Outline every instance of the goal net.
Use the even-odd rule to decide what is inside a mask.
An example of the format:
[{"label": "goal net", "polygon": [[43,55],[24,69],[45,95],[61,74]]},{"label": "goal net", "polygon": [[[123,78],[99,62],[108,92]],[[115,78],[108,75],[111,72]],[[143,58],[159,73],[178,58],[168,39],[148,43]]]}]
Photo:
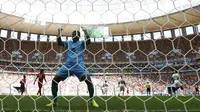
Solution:
[{"label": "goal net", "polygon": [[[35,112],[42,111],[125,111],[200,111],[199,103],[200,99],[199,87],[200,45],[200,39],[199,35],[200,29],[200,0],[0,0],[0,87],[0,107],[1,111],[16,111],[18,112],[31,111]],[[80,81],[74,74],[70,72],[72,76],[68,77],[63,81],[58,84],[58,106],[49,108],[45,105],[52,101],[52,81],[55,75],[58,74],[60,67],[65,64],[68,58],[66,53],[70,52],[75,53],[71,49],[65,48],[58,45],[57,41],[58,29],[62,29],[61,38],[62,42],[68,42],[73,39],[72,34],[74,30],[80,31],[80,37],[79,41],[84,41],[86,46],[87,39],[83,27],[86,29],[90,38],[91,44],[85,47],[83,51],[75,54],[77,57],[84,52],[84,63],[93,83],[94,87],[94,99],[99,104],[99,108],[95,108],[90,105],[89,93],[87,86],[84,81]],[[43,68],[46,79],[41,89],[41,96],[37,96],[38,88],[37,73],[38,75]],[[177,73],[179,80],[171,76]],[[26,76],[26,82],[23,89],[22,84]],[[78,61],[74,66],[79,65]],[[173,92],[175,88],[177,91]]]}]

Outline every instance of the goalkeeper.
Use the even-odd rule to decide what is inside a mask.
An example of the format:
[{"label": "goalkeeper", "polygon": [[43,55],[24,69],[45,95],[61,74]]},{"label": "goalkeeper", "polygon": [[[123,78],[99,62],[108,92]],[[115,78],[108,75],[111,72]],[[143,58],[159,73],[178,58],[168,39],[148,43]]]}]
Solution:
[{"label": "goalkeeper", "polygon": [[89,93],[91,105],[95,107],[99,107],[99,106],[95,101],[93,98],[94,92],[94,87],[90,77],[88,74],[88,71],[84,63],[84,51],[86,47],[86,45],[88,45],[91,43],[90,38],[86,29],[82,27],[83,30],[86,36],[85,41],[79,41],[80,36],[80,32],[78,31],[73,31],[72,34],[72,40],[71,40],[63,42],[62,43],[61,36],[62,29],[58,29],[58,36],[57,41],[58,45],[66,48],[67,49],[66,56],[66,62],[65,64],[61,66],[59,70],[55,76],[52,81],[52,87],[51,87],[53,98],[53,102],[50,103],[45,106],[53,107],[51,106],[57,106],[57,100],[58,84],[59,82],[64,80],[69,76],[73,75],[73,74],[77,76],[77,78],[81,81],[85,81],[85,82],[87,85]]}]

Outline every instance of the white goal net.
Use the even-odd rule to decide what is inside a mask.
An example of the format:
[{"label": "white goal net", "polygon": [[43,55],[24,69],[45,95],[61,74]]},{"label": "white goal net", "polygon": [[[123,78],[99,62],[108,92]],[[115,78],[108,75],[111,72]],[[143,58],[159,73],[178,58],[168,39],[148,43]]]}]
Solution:
[{"label": "white goal net", "polygon": [[[62,28],[61,38],[63,42],[68,41],[73,39],[72,34],[74,30],[80,31],[80,41],[88,41],[84,38],[86,35],[81,27],[82,25],[86,28],[90,37],[91,44],[84,49],[84,62],[90,76],[94,85],[94,99],[96,99],[97,103],[101,104],[98,111],[109,111],[113,110],[120,111],[184,111],[200,111],[200,109],[197,105],[200,100],[199,86],[200,46],[200,39],[199,35],[200,29],[200,0],[0,0],[0,95],[0,105],[2,111],[49,111],[41,102],[39,97],[35,97],[38,91],[38,86],[34,82],[41,68],[43,69],[47,81],[43,83],[41,94],[45,103],[52,100],[52,80],[60,68],[66,61],[66,53],[69,49],[59,46],[57,42],[58,29]],[[58,96],[68,104],[67,108],[60,106],[58,110],[77,111],[95,111],[95,109],[90,107],[87,99],[88,93],[87,85],[83,82],[81,82],[74,75],[59,83],[58,92]],[[176,72],[179,74],[180,82],[183,86],[183,90],[179,89],[174,93],[171,87],[178,87],[171,76]],[[78,96],[86,104],[85,108],[73,103]],[[24,75],[26,77],[25,91],[21,97],[21,82]],[[10,98],[16,101],[16,106],[8,106]],[[32,106],[23,106],[27,96]],[[112,105],[114,97],[116,100],[116,105],[121,105],[115,109]],[[160,108],[156,107],[157,104],[163,105]],[[120,82],[124,79],[125,85]],[[56,107],[51,109],[56,112]],[[149,107],[154,104],[155,107]],[[177,106],[173,106],[176,102]],[[182,95],[187,97],[180,97]]]}]

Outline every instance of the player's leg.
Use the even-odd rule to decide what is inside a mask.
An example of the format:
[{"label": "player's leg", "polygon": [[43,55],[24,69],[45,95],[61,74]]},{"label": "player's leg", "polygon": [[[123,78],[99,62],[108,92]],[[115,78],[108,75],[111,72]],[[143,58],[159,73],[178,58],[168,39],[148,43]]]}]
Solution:
[{"label": "player's leg", "polygon": [[90,99],[91,101],[93,98],[94,92],[94,88],[93,84],[89,75],[86,75],[82,76],[82,77],[80,81],[85,81],[85,82],[87,85],[89,93]]},{"label": "player's leg", "polygon": [[149,88],[149,94],[151,97],[151,88]]},{"label": "player's leg", "polygon": [[151,95],[150,92],[150,88],[147,88],[147,95],[150,96]]},{"label": "player's leg", "polygon": [[54,103],[57,103],[57,96],[58,88],[58,84],[62,79],[63,81],[62,77],[56,75],[53,79],[52,82],[52,87],[51,88],[53,97]]},{"label": "player's leg", "polygon": [[39,90],[38,88],[37,95],[38,95],[40,91]]},{"label": "player's leg", "polygon": [[197,89],[195,87],[195,95],[197,95]]},{"label": "player's leg", "polygon": [[39,87],[39,93],[41,97],[42,93],[41,95],[42,92],[42,88],[43,84],[44,83],[40,82]]},{"label": "player's leg", "polygon": [[21,86],[21,94],[22,96],[25,90],[25,87],[23,83]]},{"label": "player's leg", "polygon": [[21,95],[23,95],[23,87],[22,83],[20,87]]},{"label": "player's leg", "polygon": [[23,90],[22,92],[23,88],[21,83],[20,88],[21,96],[23,94]]},{"label": "player's leg", "polygon": [[147,95],[148,97],[148,88],[146,88]]},{"label": "player's leg", "polygon": [[41,96],[41,84],[38,80],[38,89],[39,87],[37,94],[38,96],[40,94]]},{"label": "player's leg", "polygon": [[106,96],[108,93],[108,88],[106,86],[105,91]]},{"label": "player's leg", "polygon": [[38,96],[40,94],[41,97],[41,92],[42,84],[39,80],[38,82],[38,89],[39,87],[37,94]]},{"label": "player's leg", "polygon": [[120,86],[120,90],[118,96],[123,95],[124,91],[123,86]]},{"label": "player's leg", "polygon": [[126,87],[123,87],[122,94],[124,97],[125,88]]},{"label": "player's leg", "polygon": [[178,97],[177,92],[179,88],[179,84],[178,86],[179,80],[174,80],[173,86],[173,90],[174,96]]},{"label": "player's leg", "polygon": [[41,97],[41,88],[43,87],[39,87],[38,93]]},{"label": "player's leg", "polygon": [[57,104],[57,99],[58,85],[59,82],[67,78],[69,73],[68,74],[69,71],[64,64],[59,70],[57,74],[55,76],[52,81],[51,89],[53,97],[53,102],[50,103],[46,105],[46,106],[50,107],[58,105]]},{"label": "player's leg", "polygon": [[58,84],[62,79],[63,81],[62,77],[56,75],[53,79],[52,82],[51,90],[52,92],[53,98],[53,102],[50,103],[45,106],[47,106],[51,107],[52,106],[57,106],[57,96],[58,88]]},{"label": "player's leg", "polygon": [[102,93],[104,96],[105,93],[104,88],[102,88]]},{"label": "player's leg", "polygon": [[93,105],[91,106],[98,107],[100,106],[95,102],[95,100],[93,99],[94,95],[94,87],[91,79],[89,75],[86,74],[88,74],[88,70],[86,69],[85,65],[81,64],[83,65],[78,65],[74,67],[71,69],[72,73],[76,75],[79,79],[81,81],[85,81],[85,82],[87,85],[88,90],[91,104]]},{"label": "player's leg", "polygon": [[80,65],[77,65],[71,69],[72,73],[76,75],[80,81],[85,81],[85,82],[87,85],[90,98],[91,101],[93,98],[94,92],[94,88],[93,84],[89,75],[88,74],[87,76],[88,72],[84,64]]},{"label": "player's leg", "polygon": [[176,96],[177,87],[176,89],[176,87],[172,87],[172,95]]},{"label": "player's leg", "polygon": [[120,85],[119,90],[118,96],[122,95],[121,94],[122,89]]},{"label": "player's leg", "polygon": [[180,94],[181,96],[185,96],[184,93],[184,86],[182,82],[178,81],[176,83],[176,87],[179,87],[180,89]]},{"label": "player's leg", "polygon": [[185,96],[184,91],[184,86],[182,85],[181,84],[180,89],[181,89],[180,94],[183,96]]},{"label": "player's leg", "polygon": [[178,91],[180,87],[175,87],[175,91],[174,94],[175,92],[175,97],[178,97]]},{"label": "player's leg", "polygon": [[87,85],[89,93],[90,99],[90,103],[91,101],[92,106],[96,107],[100,107],[99,106],[93,98],[94,98],[94,87],[91,79],[89,75],[84,75],[81,79],[82,82],[84,80]]},{"label": "player's leg", "polygon": [[172,87],[167,87],[168,92],[168,96],[169,94],[171,97],[172,93]]},{"label": "player's leg", "polygon": [[91,79],[89,75],[85,75],[81,77],[80,81],[85,81],[85,82],[87,85],[89,93],[91,105],[95,107],[99,107],[99,106],[93,98],[94,98],[94,87]]}]

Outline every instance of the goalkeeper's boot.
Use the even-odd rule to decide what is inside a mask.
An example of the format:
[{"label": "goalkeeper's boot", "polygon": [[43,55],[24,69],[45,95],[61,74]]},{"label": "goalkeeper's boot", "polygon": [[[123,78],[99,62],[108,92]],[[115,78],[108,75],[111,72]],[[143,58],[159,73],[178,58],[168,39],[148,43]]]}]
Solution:
[{"label": "goalkeeper's boot", "polygon": [[99,107],[99,106],[94,99],[91,101],[91,105],[95,107]]},{"label": "goalkeeper's boot", "polygon": [[56,107],[57,105],[57,103],[54,103],[53,101],[45,106],[50,107]]}]

